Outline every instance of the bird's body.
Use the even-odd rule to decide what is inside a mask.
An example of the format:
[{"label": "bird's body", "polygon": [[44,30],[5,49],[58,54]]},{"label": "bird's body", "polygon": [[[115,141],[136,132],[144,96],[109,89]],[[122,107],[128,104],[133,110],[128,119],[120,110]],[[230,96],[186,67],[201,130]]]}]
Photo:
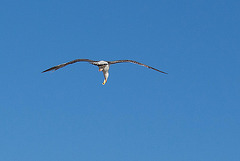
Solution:
[{"label": "bird's body", "polygon": [[104,76],[104,82],[102,84],[104,85],[107,81],[109,74],[109,70],[110,66],[108,62],[101,60],[103,61],[93,62],[90,64],[97,65],[99,67],[99,71],[102,71]]},{"label": "bird's body", "polygon": [[88,59],[78,59],[65,63],[52,67],[42,72],[43,73],[49,71],[54,71],[66,66],[70,64],[72,64],[78,62],[87,62],[91,63],[91,64],[99,67],[99,71],[102,71],[104,76],[104,82],[102,83],[103,85],[107,82],[109,75],[109,69],[111,64],[121,63],[126,62],[128,62],[144,66],[151,69],[155,70],[162,73],[167,74],[166,72],[161,71],[157,69],[141,63],[131,60],[122,60],[110,61],[106,61],[100,60],[102,61],[96,61]]}]

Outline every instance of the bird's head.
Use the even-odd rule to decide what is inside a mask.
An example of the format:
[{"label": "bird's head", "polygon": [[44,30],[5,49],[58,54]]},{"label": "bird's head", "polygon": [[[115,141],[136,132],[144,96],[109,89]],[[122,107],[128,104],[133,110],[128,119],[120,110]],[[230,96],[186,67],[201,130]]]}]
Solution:
[{"label": "bird's head", "polygon": [[109,69],[109,65],[98,65],[100,73],[101,71],[105,72],[103,71],[108,71]]},{"label": "bird's head", "polygon": [[103,71],[104,67],[105,66],[99,66],[99,72]]}]

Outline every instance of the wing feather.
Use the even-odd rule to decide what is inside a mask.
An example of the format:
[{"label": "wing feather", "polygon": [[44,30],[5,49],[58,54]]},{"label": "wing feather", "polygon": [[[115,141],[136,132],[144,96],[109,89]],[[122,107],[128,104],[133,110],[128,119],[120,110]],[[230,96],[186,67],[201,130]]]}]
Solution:
[{"label": "wing feather", "polygon": [[50,68],[42,72],[43,73],[49,71],[55,71],[68,65],[78,62],[91,62],[89,63],[94,62],[95,62],[95,61],[88,59],[77,59],[75,60],[61,64],[58,65]]},{"label": "wing feather", "polygon": [[146,67],[150,69],[152,69],[165,74],[169,74],[165,72],[164,72],[152,67],[145,64],[143,64],[139,62],[131,60],[117,60],[115,61],[110,61],[107,63],[112,64],[121,63],[128,62],[140,65]]}]

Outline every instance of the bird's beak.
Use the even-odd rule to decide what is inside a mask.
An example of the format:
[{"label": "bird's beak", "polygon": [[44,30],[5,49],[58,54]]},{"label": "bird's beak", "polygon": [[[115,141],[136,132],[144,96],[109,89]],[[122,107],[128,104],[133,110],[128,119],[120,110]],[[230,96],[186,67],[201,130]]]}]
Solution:
[{"label": "bird's beak", "polygon": [[105,78],[104,81],[102,84],[103,84],[104,86],[107,81]]},{"label": "bird's beak", "polygon": [[103,70],[101,67],[99,70],[99,72]]}]

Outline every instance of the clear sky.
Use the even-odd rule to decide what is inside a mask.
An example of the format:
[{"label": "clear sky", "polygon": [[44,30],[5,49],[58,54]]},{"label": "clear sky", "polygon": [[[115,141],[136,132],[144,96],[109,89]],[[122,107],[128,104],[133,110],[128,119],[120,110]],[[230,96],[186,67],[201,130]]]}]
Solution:
[{"label": "clear sky", "polygon": [[[240,161],[240,71],[240,1],[234,0],[125,0],[118,1],[104,0],[0,0],[0,56],[1,60],[0,69],[1,74],[0,85],[0,161],[7,161],[166,161]],[[103,87],[103,74],[98,72],[98,68],[87,63],[79,63],[66,67],[55,72],[41,73],[44,69],[78,58],[86,58],[96,60],[132,59],[170,73],[168,75],[162,74],[144,67],[128,63],[112,65],[108,82]]]}]

